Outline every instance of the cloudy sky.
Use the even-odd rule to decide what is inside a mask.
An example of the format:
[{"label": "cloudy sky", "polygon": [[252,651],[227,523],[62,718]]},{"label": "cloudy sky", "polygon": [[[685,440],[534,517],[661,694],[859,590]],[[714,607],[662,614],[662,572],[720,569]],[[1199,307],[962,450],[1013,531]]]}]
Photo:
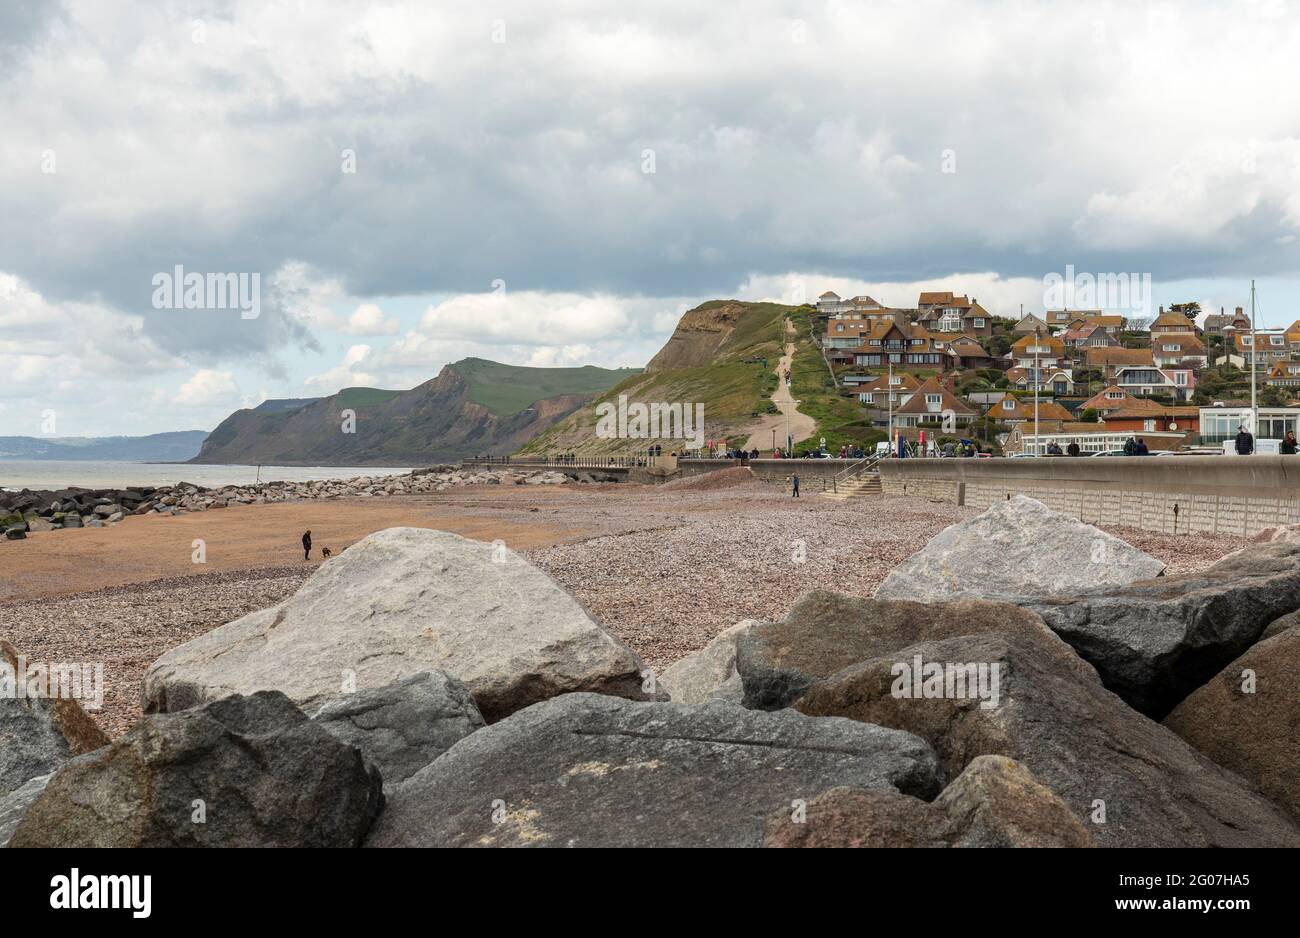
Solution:
[{"label": "cloudy sky", "polygon": [[[40,435],[54,414],[56,436],[210,428],[233,409],[273,397],[319,396],[352,385],[410,388],[469,354],[520,364],[643,365],[685,309],[711,297],[800,301],[828,289],[913,306],[918,289],[956,289],[1001,314],[1043,309],[1045,276],[1067,270],[1150,274],[1155,304],[1199,300],[1206,309],[1246,304],[1250,277],[1259,281],[1262,326],[1300,318],[1300,3],[1283,0],[1171,4],[832,2],[413,2],[6,0],[0,10],[0,435]],[[183,270],[259,277],[257,317],[232,309],[158,308],[157,275]]]}]

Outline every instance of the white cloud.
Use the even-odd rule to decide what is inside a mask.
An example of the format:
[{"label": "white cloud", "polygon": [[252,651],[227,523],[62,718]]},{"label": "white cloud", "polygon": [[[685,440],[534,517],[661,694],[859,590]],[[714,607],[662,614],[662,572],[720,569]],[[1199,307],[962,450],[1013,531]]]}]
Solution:
[{"label": "white cloud", "polygon": [[305,387],[316,389],[319,393],[332,394],[346,387],[374,385],[377,381],[374,375],[358,370],[358,366],[364,363],[371,353],[370,345],[361,344],[350,346],[341,364],[325,372],[308,377],[304,383]]},{"label": "white cloud", "polygon": [[386,317],[382,309],[374,303],[361,303],[348,318],[347,324],[339,330],[349,334],[359,336],[379,336],[396,334],[400,328],[400,324],[397,320]]},{"label": "white cloud", "polygon": [[194,407],[208,407],[237,401],[240,393],[233,374],[228,371],[220,371],[209,369],[199,369],[192,377],[181,386],[176,395],[176,401],[183,405]]}]

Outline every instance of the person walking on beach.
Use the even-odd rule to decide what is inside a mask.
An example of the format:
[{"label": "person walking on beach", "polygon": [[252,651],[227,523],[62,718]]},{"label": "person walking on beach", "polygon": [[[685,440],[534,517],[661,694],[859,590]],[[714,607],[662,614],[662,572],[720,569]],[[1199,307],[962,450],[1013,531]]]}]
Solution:
[{"label": "person walking on beach", "polygon": [[301,541],[304,549],[304,560],[309,560],[312,545],[311,532],[312,531],[308,530],[303,534]]},{"label": "person walking on beach", "polygon": [[792,474],[791,480],[792,484],[792,497],[796,498],[800,497],[800,492],[799,487],[800,481],[797,474]]}]

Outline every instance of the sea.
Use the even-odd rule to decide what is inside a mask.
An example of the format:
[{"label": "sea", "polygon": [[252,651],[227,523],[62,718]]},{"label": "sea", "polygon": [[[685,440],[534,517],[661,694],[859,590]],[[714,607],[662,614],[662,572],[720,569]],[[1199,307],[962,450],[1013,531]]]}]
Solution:
[{"label": "sea", "polygon": [[375,477],[410,473],[410,467],[301,467],[222,465],[95,461],[40,460],[0,460],[0,490],[55,490],[72,487],[87,488],[117,488],[172,485],[182,482],[207,487],[250,484],[259,481],[297,481],[344,480],[362,476]]}]

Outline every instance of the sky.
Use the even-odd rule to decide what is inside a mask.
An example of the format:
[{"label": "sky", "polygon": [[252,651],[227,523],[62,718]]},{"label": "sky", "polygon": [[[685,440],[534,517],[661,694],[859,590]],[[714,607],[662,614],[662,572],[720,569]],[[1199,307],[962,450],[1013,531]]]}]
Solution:
[{"label": "sky", "polygon": [[[747,0],[743,2],[425,2],[4,0],[0,15],[0,435],[110,435],[211,428],[232,411],[271,398],[322,396],[352,385],[411,388],[467,355],[524,365],[643,366],[688,308],[712,298],[809,302],[826,289],[911,307],[922,288],[969,294],[996,315],[1043,311],[1052,275],[1126,275],[1152,307],[1196,300],[1206,311],[1246,304],[1257,280],[1261,328],[1300,319],[1300,3],[1274,0],[1137,4]],[[169,288],[176,271],[243,285],[257,307]]]}]

